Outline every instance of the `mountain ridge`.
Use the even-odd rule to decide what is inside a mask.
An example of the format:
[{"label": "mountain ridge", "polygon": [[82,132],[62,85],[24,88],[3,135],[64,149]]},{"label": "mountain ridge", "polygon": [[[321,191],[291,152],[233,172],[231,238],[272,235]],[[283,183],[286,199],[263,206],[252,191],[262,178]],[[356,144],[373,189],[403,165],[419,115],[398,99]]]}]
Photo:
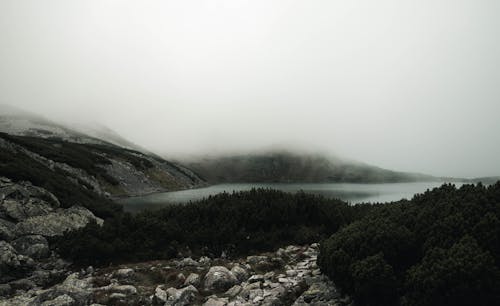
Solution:
[{"label": "mountain ridge", "polygon": [[211,156],[179,160],[193,170],[210,183],[276,183],[324,183],[329,182],[334,183],[384,183],[430,181],[439,181],[443,178],[418,173],[402,172],[389,170],[359,162],[350,161],[320,153],[299,153],[282,149],[265,151],[257,153]]}]

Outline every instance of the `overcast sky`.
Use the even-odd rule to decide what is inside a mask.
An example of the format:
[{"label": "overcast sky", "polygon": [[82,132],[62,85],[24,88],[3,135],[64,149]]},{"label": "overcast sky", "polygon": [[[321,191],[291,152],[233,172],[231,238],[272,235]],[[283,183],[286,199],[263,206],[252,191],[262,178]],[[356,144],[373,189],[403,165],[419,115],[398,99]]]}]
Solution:
[{"label": "overcast sky", "polygon": [[279,144],[334,152],[341,156],[396,170],[408,170],[440,175],[469,176],[500,175],[500,1],[496,0],[356,0],[301,1],[281,0],[174,1],[0,0],[0,102],[24,108],[53,118],[80,122],[100,122],[131,140],[152,150],[170,155],[252,150]]}]

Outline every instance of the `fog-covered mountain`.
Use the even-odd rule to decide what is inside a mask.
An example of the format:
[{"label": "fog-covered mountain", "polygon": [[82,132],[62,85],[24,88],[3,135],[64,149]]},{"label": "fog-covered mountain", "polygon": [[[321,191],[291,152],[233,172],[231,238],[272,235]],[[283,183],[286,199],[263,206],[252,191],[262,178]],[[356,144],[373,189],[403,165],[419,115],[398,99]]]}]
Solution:
[{"label": "fog-covered mountain", "polygon": [[[57,177],[64,177],[98,194],[112,196],[126,196],[147,194],[152,192],[176,190],[202,186],[204,182],[195,173],[181,165],[170,162],[150,153],[131,143],[109,129],[97,127],[93,129],[82,127],[77,130],[30,113],[7,107],[2,107],[0,115],[0,153],[2,157],[0,167],[0,174],[15,180],[40,181],[53,179]],[[88,129],[88,134],[82,131]]]},{"label": "fog-covered mountain", "polygon": [[285,183],[289,182],[300,183],[343,182],[374,183],[399,182],[426,181],[434,181],[439,179],[432,176],[421,174],[392,171],[369,165],[320,154],[306,153],[297,153],[283,150],[273,151],[259,153],[195,158],[181,161],[210,183],[245,182],[276,182]]}]

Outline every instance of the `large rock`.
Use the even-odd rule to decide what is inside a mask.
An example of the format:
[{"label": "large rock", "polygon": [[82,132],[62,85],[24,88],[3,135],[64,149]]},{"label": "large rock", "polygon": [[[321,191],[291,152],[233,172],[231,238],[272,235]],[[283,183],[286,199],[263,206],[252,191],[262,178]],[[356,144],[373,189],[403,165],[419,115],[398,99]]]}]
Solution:
[{"label": "large rock", "polygon": [[0,216],[18,222],[26,219],[32,217],[47,214],[60,206],[60,203],[54,195],[43,188],[34,186],[28,182],[14,183],[3,178],[0,182]]},{"label": "large rock", "polygon": [[45,237],[38,235],[29,235],[18,238],[10,243],[16,250],[20,254],[28,256],[34,259],[38,259],[47,258],[50,254],[48,243],[47,239]]},{"label": "large rock", "polygon": [[222,266],[212,266],[209,270],[205,277],[204,286],[206,290],[219,292],[227,290],[238,282],[238,280],[233,273],[226,268]]},{"label": "large rock", "polygon": [[88,209],[78,206],[73,206],[71,208],[50,213],[45,215],[29,218],[17,224],[16,223],[15,232],[17,236],[28,235],[40,235],[48,237],[62,235],[65,231],[77,229],[85,226],[91,221],[95,221],[101,225],[103,220],[94,216]]},{"label": "large rock", "polygon": [[1,176],[0,181],[0,201],[7,199],[11,199],[24,201],[29,198],[37,198],[43,200],[48,203],[53,207],[59,207],[60,204],[57,198],[51,193],[45,189],[40,187],[34,186],[29,182],[25,182],[13,183],[11,180]]}]

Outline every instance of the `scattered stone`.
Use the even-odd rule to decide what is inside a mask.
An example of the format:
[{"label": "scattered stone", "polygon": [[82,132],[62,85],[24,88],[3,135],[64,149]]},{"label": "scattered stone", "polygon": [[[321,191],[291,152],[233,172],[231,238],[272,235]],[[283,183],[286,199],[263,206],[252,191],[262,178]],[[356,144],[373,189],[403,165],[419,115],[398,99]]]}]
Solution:
[{"label": "scattered stone", "polygon": [[184,286],[192,285],[195,287],[199,287],[199,286],[201,283],[201,278],[199,274],[195,273],[190,273],[186,279],[185,278]]},{"label": "scattered stone", "polygon": [[191,302],[195,299],[197,294],[198,294],[198,291],[194,286],[190,285],[190,286],[180,289],[170,288],[166,290],[168,296],[166,301],[165,306],[183,306],[190,305]]},{"label": "scattered stone", "polygon": [[211,263],[211,259],[209,257],[203,256],[201,257],[200,257],[199,261],[198,261],[200,265],[209,265]]},{"label": "scattered stone", "polygon": [[262,282],[264,282],[265,278],[264,275],[258,274],[254,274],[256,275],[251,276],[248,280],[249,283]]},{"label": "scattered stone", "polygon": [[219,292],[227,290],[238,282],[238,280],[231,271],[226,268],[222,266],[212,266],[209,270],[205,277],[204,284],[205,289],[211,291]]},{"label": "scattered stone", "polygon": [[133,269],[129,268],[123,268],[114,272],[114,276],[118,279],[125,280],[134,277],[135,273],[135,272]]},{"label": "scattered stone", "polygon": [[233,274],[238,280],[240,282],[246,281],[248,279],[249,275],[246,269],[242,267],[239,265],[234,265],[231,270],[231,271]]},{"label": "scattered stone", "polygon": [[161,285],[156,287],[155,292],[153,296],[153,305],[163,305],[166,303],[168,296],[167,292],[164,290],[163,285]]},{"label": "scattered stone", "polygon": [[187,267],[198,266],[199,264],[198,262],[194,260],[190,257],[186,257],[188,258],[185,258],[179,262],[179,266],[182,267]]}]

